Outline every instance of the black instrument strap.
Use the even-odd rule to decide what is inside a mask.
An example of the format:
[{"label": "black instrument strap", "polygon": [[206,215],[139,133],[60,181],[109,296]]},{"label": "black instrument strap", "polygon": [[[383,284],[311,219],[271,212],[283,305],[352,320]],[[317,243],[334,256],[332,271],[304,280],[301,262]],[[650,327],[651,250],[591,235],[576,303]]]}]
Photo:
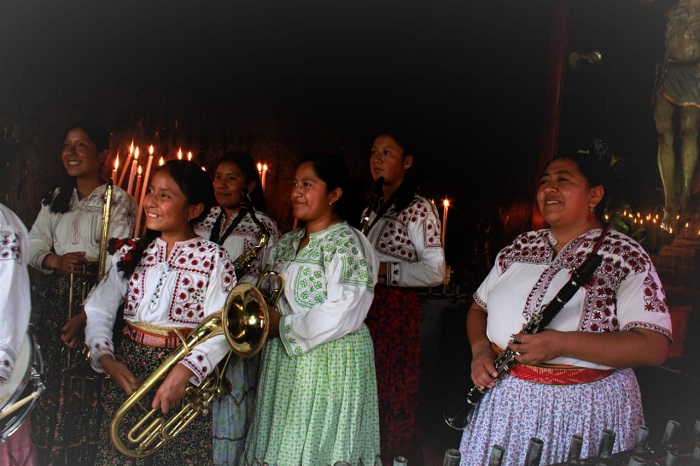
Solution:
[{"label": "black instrument strap", "polygon": [[217,243],[217,244],[222,245],[231,233],[242,220],[248,212],[247,209],[241,209],[231,223],[226,229],[224,233],[219,238],[219,234],[223,220],[225,217],[225,211],[221,206],[221,211],[215,222],[210,235],[210,240]]}]

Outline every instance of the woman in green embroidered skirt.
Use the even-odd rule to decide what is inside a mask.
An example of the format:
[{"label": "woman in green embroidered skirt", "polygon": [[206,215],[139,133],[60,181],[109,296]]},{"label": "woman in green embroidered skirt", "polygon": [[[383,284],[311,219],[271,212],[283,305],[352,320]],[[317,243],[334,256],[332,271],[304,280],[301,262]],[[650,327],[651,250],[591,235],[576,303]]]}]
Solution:
[{"label": "woman in green embroidered skirt", "polygon": [[349,175],[345,163],[337,157],[317,155],[308,158],[297,168],[292,191],[293,214],[305,226],[285,234],[276,246],[274,254],[274,267],[286,280],[284,292],[275,309],[270,312],[270,337],[263,353],[256,414],[248,435],[242,465],[261,465],[331,465],[338,461],[345,461],[353,465],[372,465],[379,452],[379,428],[373,344],[364,320],[373,299],[377,265],[372,249],[364,236],[345,221],[343,189],[348,190]]}]

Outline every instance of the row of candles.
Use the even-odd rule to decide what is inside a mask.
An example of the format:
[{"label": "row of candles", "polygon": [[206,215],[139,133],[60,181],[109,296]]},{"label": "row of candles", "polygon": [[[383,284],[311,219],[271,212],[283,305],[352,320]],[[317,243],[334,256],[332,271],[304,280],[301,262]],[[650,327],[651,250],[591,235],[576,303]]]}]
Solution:
[{"label": "row of candles", "polygon": [[[137,235],[141,233],[141,223],[143,215],[143,205],[152,168],[155,149],[153,145],[150,145],[148,150],[149,154],[146,165],[145,172],[139,162],[140,148],[134,146],[134,142],[132,141],[123,167],[120,174],[120,164],[119,153],[118,151],[114,161],[112,173],[112,179],[115,186],[123,186],[124,181],[128,174],[126,192],[136,200],[138,205],[135,231]],[[258,163],[257,166],[261,181],[261,186],[263,190],[265,189],[266,175],[269,168],[267,163]],[[178,149],[177,157],[180,161],[184,158],[182,149]],[[165,164],[165,158],[161,156],[157,164],[161,166]],[[191,151],[188,151],[186,157],[188,161],[192,160],[193,155]],[[206,170],[203,166],[201,170]]]},{"label": "row of candles", "polygon": [[[659,214],[650,214],[652,213],[643,214],[640,212],[629,212],[624,209],[622,216],[629,219],[635,225],[644,226],[645,224],[654,226],[658,226],[662,230],[673,235],[674,229],[672,226],[662,225]],[[679,225],[679,229],[683,228],[687,229],[691,227],[690,222],[686,221],[683,225]],[[610,216],[606,213],[604,217],[606,221],[610,221]],[[676,215],[675,221],[680,220],[680,215]],[[696,234],[700,237],[700,228]]]}]

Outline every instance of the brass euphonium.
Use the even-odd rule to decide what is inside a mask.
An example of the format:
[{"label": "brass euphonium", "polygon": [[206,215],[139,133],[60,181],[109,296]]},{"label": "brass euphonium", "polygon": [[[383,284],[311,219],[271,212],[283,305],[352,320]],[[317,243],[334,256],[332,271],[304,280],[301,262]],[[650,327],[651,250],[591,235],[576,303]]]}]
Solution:
[{"label": "brass euphonium", "polygon": [[[268,271],[260,276],[255,286],[245,283],[237,285],[229,294],[223,309],[210,315],[184,339],[182,343],[126,401],[117,412],[111,423],[111,439],[116,449],[125,455],[136,458],[144,458],[154,453],[179,434],[201,414],[208,414],[213,400],[230,390],[225,379],[226,369],[231,353],[244,358],[251,358],[259,353],[267,339],[269,318],[268,306],[275,306],[284,289],[284,278],[276,272]],[[158,414],[157,410],[144,407],[141,400],[197,345],[223,332],[232,350],[224,360],[198,388],[188,384],[180,410],[167,419]],[[263,251],[269,240],[269,231],[256,216],[250,200],[247,196],[241,208],[246,208],[261,231],[259,243],[237,258],[234,264],[237,279],[243,276],[251,266],[255,258]],[[131,428],[121,428],[125,415],[137,406],[145,413]],[[121,438],[124,432],[130,446]]]},{"label": "brass euphonium", "polygon": [[[239,356],[248,358],[257,355],[267,340],[269,317],[268,305],[263,295],[257,287],[250,284],[243,283],[238,285],[229,293],[224,308],[209,316],[182,341],[182,345],[171,354],[124,403],[113,418],[111,426],[111,439],[116,449],[125,455],[136,458],[143,458],[152,454],[178,435],[201,414],[208,414],[213,400],[220,395],[220,378],[225,375],[218,368],[198,387],[188,384],[180,410],[173,414],[167,419],[159,415],[156,409],[146,409],[141,402],[145,396],[159,384],[176,364],[180,361],[197,345],[217,335],[224,333],[233,352]],[[137,405],[146,414],[130,428],[122,428],[121,424],[126,414]],[[271,296],[270,304],[274,305],[281,295],[282,285],[276,295]],[[265,272],[256,283],[259,287],[271,272]],[[122,437],[122,432],[126,432],[126,439],[132,445],[128,447]]]}]

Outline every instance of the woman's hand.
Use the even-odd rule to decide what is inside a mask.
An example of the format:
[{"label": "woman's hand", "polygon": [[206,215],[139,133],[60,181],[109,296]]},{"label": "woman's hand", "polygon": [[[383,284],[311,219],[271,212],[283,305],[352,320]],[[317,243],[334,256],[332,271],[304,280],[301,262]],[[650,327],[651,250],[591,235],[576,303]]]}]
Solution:
[{"label": "woman's hand", "polygon": [[68,348],[76,348],[84,343],[85,339],[84,331],[86,323],[86,313],[84,311],[70,318],[67,323],[62,327],[61,334],[61,340],[65,343]]},{"label": "woman's hand", "polygon": [[477,350],[472,349],[473,353],[471,367],[471,378],[474,385],[480,388],[491,388],[496,385],[496,380],[497,375],[494,364],[496,355],[490,346],[483,346],[481,349]]},{"label": "woman's hand", "polygon": [[152,409],[160,409],[163,414],[166,414],[170,409],[175,407],[181,401],[184,396],[187,385],[189,380],[193,374],[190,369],[182,364],[176,364],[158,389],[152,403]]},{"label": "woman's hand", "polygon": [[48,255],[44,260],[45,269],[54,269],[65,274],[83,274],[84,270],[84,266],[88,261],[85,257],[85,252],[81,251],[77,252],[73,252],[62,255],[52,254]]},{"label": "woman's hand", "polygon": [[545,330],[535,334],[517,334],[514,341],[508,342],[508,348],[515,352],[515,360],[520,363],[535,365],[540,364],[560,356],[562,356],[562,351],[565,347],[565,339],[568,332],[564,332],[553,330]]},{"label": "woman's hand", "polygon": [[129,396],[141,385],[127,367],[121,362],[116,360],[113,355],[105,354],[99,358],[99,361],[105,371],[114,382]]}]

